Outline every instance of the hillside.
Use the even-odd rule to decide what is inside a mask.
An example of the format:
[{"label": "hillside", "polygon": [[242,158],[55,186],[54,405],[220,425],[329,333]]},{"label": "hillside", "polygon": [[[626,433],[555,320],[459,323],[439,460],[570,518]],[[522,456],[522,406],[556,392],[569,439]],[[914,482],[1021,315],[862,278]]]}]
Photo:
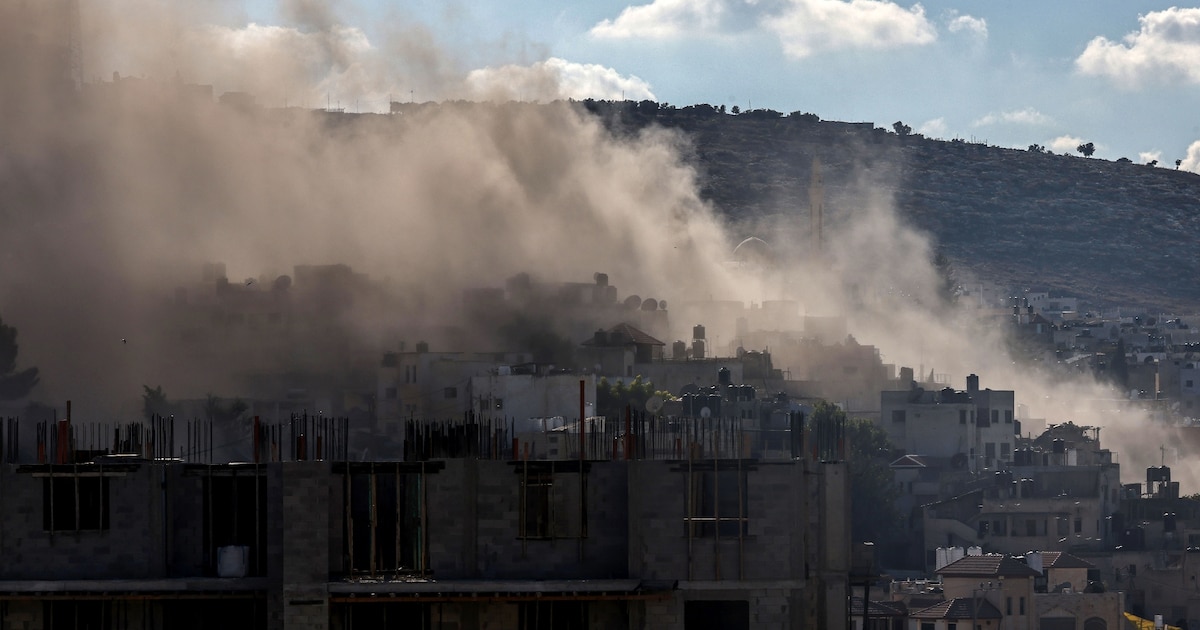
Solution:
[{"label": "hillside", "polygon": [[684,132],[695,150],[691,158],[701,174],[703,195],[748,235],[759,220],[796,212],[799,218],[807,217],[807,191],[813,157],[821,159],[829,215],[844,217],[866,202],[867,191],[890,198],[905,220],[931,236],[956,267],[986,281],[1013,287],[1036,285],[1113,305],[1139,305],[1179,312],[1200,312],[1200,175],[1162,167],[996,147],[959,141],[930,140],[916,135],[902,137],[872,124],[819,121],[816,116],[757,111],[737,116],[720,114],[706,106],[672,109],[605,103],[586,103],[619,132],[630,132],[653,123]]}]

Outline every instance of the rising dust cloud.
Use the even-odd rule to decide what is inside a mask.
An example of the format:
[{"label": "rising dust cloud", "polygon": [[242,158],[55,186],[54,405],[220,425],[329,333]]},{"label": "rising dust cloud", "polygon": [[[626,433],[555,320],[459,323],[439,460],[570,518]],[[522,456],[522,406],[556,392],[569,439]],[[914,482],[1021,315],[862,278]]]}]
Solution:
[{"label": "rising dust cloud", "polygon": [[[547,64],[536,65],[519,81],[485,81],[423,27],[399,16],[378,42],[351,26],[345,4],[305,0],[281,3],[289,27],[240,26],[236,4],[98,0],[80,3],[81,87],[71,84],[68,2],[0,0],[0,220],[0,317],[20,330],[20,365],[41,367],[40,401],[67,400],[96,414],[137,412],[142,384],[159,385],[176,398],[240,394],[237,355],[196,356],[182,352],[162,311],[178,285],[197,282],[204,263],[222,261],[232,282],[291,273],[294,265],[344,263],[395,298],[358,307],[355,342],[382,348],[405,330],[456,317],[458,296],[469,287],[496,286],[520,271],[551,281],[588,281],[596,271],[605,271],[624,294],[652,295],[678,303],[700,298],[754,302],[793,298],[808,315],[843,315],[857,341],[879,347],[886,362],[946,373],[961,390],[966,373],[979,373],[986,388],[1013,389],[1033,417],[1092,426],[1103,422],[1084,406],[1112,395],[1094,383],[1053,381],[1011,363],[997,328],[938,308],[931,243],[897,217],[886,194],[846,173],[826,174],[862,191],[853,207],[832,208],[824,255],[806,253],[807,208],[779,208],[783,221],[761,236],[788,252],[776,269],[753,273],[727,264],[734,244],[750,234],[734,234],[698,193],[698,174],[686,160],[687,139],[661,129],[617,139],[581,108],[564,101],[540,105],[566,95]],[[1146,433],[1145,419],[1124,414],[1100,435],[1107,447],[1120,451],[1126,479],[1137,479],[1140,466],[1157,464],[1159,440]],[[377,111],[414,93],[429,101],[476,100],[482,105],[445,104],[347,120],[312,113],[313,108]],[[258,106],[241,108],[215,102],[225,92],[249,92]],[[692,321],[672,321],[672,339],[689,339]],[[211,96],[196,99],[192,84],[212,85]],[[505,84],[520,85],[520,94],[505,93]],[[511,74],[513,58],[496,60]],[[801,244],[777,242],[796,234]]]}]

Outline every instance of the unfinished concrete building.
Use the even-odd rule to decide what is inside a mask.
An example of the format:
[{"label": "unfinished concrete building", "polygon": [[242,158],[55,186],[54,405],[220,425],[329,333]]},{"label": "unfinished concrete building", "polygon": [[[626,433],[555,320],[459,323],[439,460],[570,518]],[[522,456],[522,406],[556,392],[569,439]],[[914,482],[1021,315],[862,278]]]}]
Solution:
[{"label": "unfinished concrete building", "polygon": [[13,422],[5,425],[0,485],[0,628],[264,628],[348,630],[366,628],[774,628],[846,628],[848,615],[849,497],[839,427],[813,427],[798,417],[786,433],[787,457],[762,446],[764,437],[717,419],[651,418],[624,425],[619,459],[608,435],[579,434],[575,460],[530,461],[503,422],[410,423],[405,461],[350,461],[347,422],[322,418],[275,427],[256,424],[252,431],[254,462],[210,463],[203,424],[178,429],[170,419],[145,426],[39,425],[24,449]]}]

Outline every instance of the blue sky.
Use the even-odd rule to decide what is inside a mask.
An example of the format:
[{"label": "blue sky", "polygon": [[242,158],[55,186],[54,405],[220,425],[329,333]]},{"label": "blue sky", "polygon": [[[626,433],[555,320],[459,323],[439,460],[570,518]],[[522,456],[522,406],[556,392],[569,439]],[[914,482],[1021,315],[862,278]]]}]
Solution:
[{"label": "blue sky", "polygon": [[[968,2],[930,1],[919,4],[873,0],[670,0],[567,2],[553,0],[448,2],[431,0],[250,0],[239,7],[228,26],[273,25],[305,32],[321,27],[296,18],[300,9],[322,6],[337,22],[358,32],[375,54],[387,56],[387,40],[422,41],[443,51],[439,76],[464,76],[485,95],[506,87],[527,101],[550,98],[530,74],[557,76],[562,97],[651,98],[680,106],[695,103],[812,112],[828,120],[871,121],[884,127],[899,119],[932,137],[966,139],[1019,148],[1038,143],[1058,152],[1071,151],[1081,142],[1094,142],[1097,157],[1145,162],[1158,158],[1160,166],[1200,170],[1200,9],[1153,1]],[[426,79],[406,81],[404,70],[393,73],[387,96],[422,100],[452,97]],[[366,100],[365,110],[384,106],[386,95],[345,93],[343,98]]]}]

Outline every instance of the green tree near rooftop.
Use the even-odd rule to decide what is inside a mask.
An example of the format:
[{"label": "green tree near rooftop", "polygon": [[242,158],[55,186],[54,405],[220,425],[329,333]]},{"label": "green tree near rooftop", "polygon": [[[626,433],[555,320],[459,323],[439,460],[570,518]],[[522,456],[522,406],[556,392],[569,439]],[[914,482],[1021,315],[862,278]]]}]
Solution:
[{"label": "green tree near rooftop", "polygon": [[655,390],[652,382],[643,379],[641,375],[637,375],[627,386],[623,380],[617,380],[614,384],[602,377],[597,385],[597,414],[611,419],[623,419],[627,405],[635,412],[646,411],[646,404],[649,399],[657,395],[665,399],[672,396],[669,392]]},{"label": "green tree near rooftop", "polygon": [[832,403],[821,401],[815,405],[811,418],[814,424],[824,420],[845,421],[847,446],[846,455],[849,472],[851,499],[852,536],[855,542],[882,541],[893,537],[899,527],[899,515],[895,504],[899,494],[890,465],[892,446],[885,431],[870,420],[858,418],[847,420],[845,412]]}]

